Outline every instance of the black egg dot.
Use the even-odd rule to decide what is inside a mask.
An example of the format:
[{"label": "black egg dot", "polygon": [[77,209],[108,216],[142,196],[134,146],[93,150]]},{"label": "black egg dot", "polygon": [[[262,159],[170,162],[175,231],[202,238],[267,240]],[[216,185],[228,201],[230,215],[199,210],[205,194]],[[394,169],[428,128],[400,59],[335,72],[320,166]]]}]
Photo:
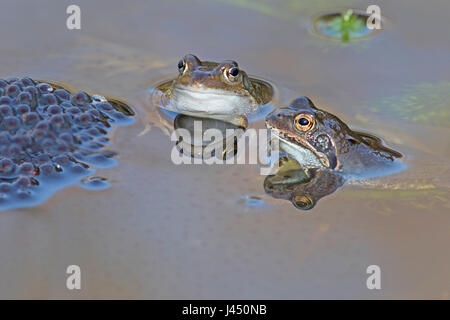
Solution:
[{"label": "black egg dot", "polygon": [[8,149],[6,153],[7,156],[10,157],[14,157],[18,156],[21,152],[21,146],[17,144],[11,144]]},{"label": "black egg dot", "polygon": [[104,103],[99,103],[97,106],[97,107],[99,110],[108,112],[113,110],[113,108],[111,104],[106,102]]},{"label": "black egg dot", "polygon": [[27,199],[31,197],[31,191],[26,189],[19,189],[18,191],[17,189],[17,194],[18,198],[22,199],[23,200]]},{"label": "black egg dot", "polygon": [[22,92],[18,95],[17,100],[18,102],[23,104],[27,104],[31,103],[32,99],[32,95],[28,92]]},{"label": "black egg dot", "polygon": [[23,115],[24,121],[26,125],[33,125],[38,122],[39,118],[39,117],[38,113],[34,112],[29,112]]},{"label": "black egg dot", "polygon": [[52,113],[52,115],[61,113],[61,111],[62,111],[60,106],[56,105],[50,105],[47,110],[51,115]]},{"label": "black egg dot", "polygon": [[76,105],[80,106],[90,102],[90,99],[88,95],[84,92],[78,92],[71,96],[71,102],[75,105]]},{"label": "black egg dot", "polygon": [[13,171],[15,166],[13,161],[7,158],[3,158],[5,159],[0,160],[0,173],[9,173]]},{"label": "black egg dot", "polygon": [[53,91],[53,89],[49,84],[45,83],[40,83],[37,87],[37,88],[41,94],[45,94],[49,93]]},{"label": "black egg dot", "polygon": [[31,182],[29,178],[30,177],[23,176],[21,177],[19,177],[18,181],[17,179],[17,184],[22,187],[29,187],[31,186]]},{"label": "black egg dot", "polygon": [[24,88],[24,92],[27,92],[33,95],[33,96],[37,96],[39,92],[37,88],[33,86],[29,86]]},{"label": "black egg dot", "polygon": [[0,183],[0,191],[1,193],[5,193],[5,194],[10,192],[11,190],[11,185],[8,183]]},{"label": "black egg dot", "polygon": [[91,135],[85,134],[79,134],[77,137],[79,141],[83,142],[87,142],[93,140],[93,137],[89,136]]},{"label": "black egg dot", "polygon": [[92,117],[97,119],[98,118],[100,117],[100,112],[99,114],[98,110],[92,109],[94,110],[90,110],[89,113]]},{"label": "black egg dot", "polygon": [[81,113],[81,110],[77,107],[73,107],[69,108],[65,111],[71,114],[77,114]]},{"label": "black egg dot", "polygon": [[7,116],[12,115],[12,108],[8,105],[1,105],[0,108],[0,116]]},{"label": "black egg dot", "polygon": [[13,116],[8,116],[3,119],[3,123],[6,129],[9,130],[13,130],[17,129],[20,125],[20,121],[17,117]]},{"label": "black egg dot", "polygon": [[57,103],[57,101],[56,96],[50,93],[48,94],[43,94],[40,100],[41,104],[48,105],[52,105]]},{"label": "black egg dot", "polygon": [[40,121],[36,124],[35,128],[41,130],[48,130],[48,128],[49,126],[47,121],[43,120],[41,121]]},{"label": "black egg dot", "polygon": [[21,134],[15,134],[17,135],[12,139],[14,143],[15,143],[22,146],[23,147],[29,145],[31,142],[31,140],[29,136]]},{"label": "black egg dot", "polygon": [[61,89],[59,89],[54,91],[54,95],[61,101],[68,100],[70,100],[71,97],[69,92],[67,90]]},{"label": "black egg dot", "polygon": [[73,137],[70,133],[64,132],[66,133],[62,133],[59,137],[61,140],[68,144],[71,144],[73,141]]},{"label": "black egg dot", "polygon": [[24,162],[26,163],[22,163],[19,168],[19,173],[24,174],[30,174],[34,171],[34,167],[32,163]]},{"label": "black egg dot", "polygon": [[[45,135],[45,131],[43,130],[38,129],[34,130],[32,134],[32,138],[33,138],[35,142],[39,142]],[[36,147],[40,148],[40,145],[36,145]]]},{"label": "black egg dot", "polygon": [[87,131],[89,135],[95,136],[99,136],[100,134],[99,130],[96,128],[92,128]]},{"label": "black egg dot", "polygon": [[37,159],[39,163],[44,163],[49,161],[50,159],[50,158],[49,154],[42,154],[38,156]]},{"label": "black egg dot", "polygon": [[9,105],[11,105],[13,101],[9,96],[4,96],[0,97],[0,105],[4,104]]},{"label": "black egg dot", "polygon": [[178,65],[178,69],[180,69],[180,70],[184,68],[185,65],[184,60],[179,60]]},{"label": "black egg dot", "polygon": [[5,145],[9,143],[10,139],[10,134],[7,132],[1,132],[0,135],[0,144]]},{"label": "black egg dot", "polygon": [[20,82],[25,86],[30,86],[34,85],[34,83],[32,79],[28,78],[23,78],[19,80],[21,81]]},{"label": "black egg dot", "polygon": [[78,123],[78,124],[82,125],[86,125],[90,123],[92,119],[90,115],[88,114],[83,114],[79,116],[78,116],[76,120]]},{"label": "black egg dot", "polygon": [[19,87],[20,86],[14,85],[9,85],[5,90],[7,95],[12,98],[16,97],[21,91]]},{"label": "black egg dot", "polygon": [[119,112],[114,112],[112,115],[114,119],[121,121],[126,119],[126,117],[123,113]]},{"label": "black egg dot", "polygon": [[64,118],[60,115],[54,115],[50,118],[50,122],[55,125],[62,125],[64,122]]},{"label": "black egg dot", "polygon": [[43,140],[42,139],[41,145],[45,148],[50,148],[54,145],[54,141],[51,139],[47,138]]},{"label": "black egg dot", "polygon": [[40,171],[41,172],[46,175],[49,175],[53,173],[54,169],[53,165],[52,165],[49,163],[45,163],[43,164],[39,167]]},{"label": "black egg dot", "polygon": [[65,110],[70,108],[75,106],[71,103],[67,101],[65,101],[61,103],[60,106],[61,107]]},{"label": "black egg dot", "polygon": [[22,82],[18,81],[14,83],[13,84],[19,87],[20,91],[22,91],[25,87]]},{"label": "black egg dot", "polygon": [[58,156],[54,158],[53,157],[53,161],[57,164],[62,165],[64,166],[68,164],[70,160],[69,159],[67,156],[61,155],[62,156]]}]

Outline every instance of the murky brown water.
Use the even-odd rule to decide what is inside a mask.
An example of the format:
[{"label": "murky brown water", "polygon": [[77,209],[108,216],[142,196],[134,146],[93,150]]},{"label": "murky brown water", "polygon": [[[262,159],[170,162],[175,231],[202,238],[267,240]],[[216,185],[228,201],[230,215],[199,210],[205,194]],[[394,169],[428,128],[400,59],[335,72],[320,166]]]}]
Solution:
[{"label": "murky brown water", "polygon": [[[320,13],[348,7],[365,9],[366,1],[265,1],[239,0],[231,1],[155,2],[132,0],[125,7],[122,1],[79,1],[82,12],[82,31],[70,31],[65,28],[67,2],[51,1],[3,1],[0,16],[2,77],[26,75],[38,79],[54,79],[69,83],[76,89],[121,97],[129,101],[137,112],[138,123],[114,131],[114,148],[119,151],[119,166],[95,172],[111,180],[111,188],[97,192],[84,190],[76,186],[61,190],[42,206],[0,213],[0,298],[449,298],[450,287],[449,227],[450,223],[449,160],[450,152],[449,77],[450,28],[449,1],[382,1],[378,3],[389,22],[385,31],[368,40],[344,45],[315,37],[310,32],[311,20]],[[173,143],[156,125],[142,136],[149,114],[143,99],[145,90],[153,81],[176,71],[177,60],[188,51],[211,60],[236,59],[245,71],[270,79],[277,84],[283,104],[300,95],[307,95],[320,107],[336,114],[353,127],[376,133],[405,155],[410,168],[397,176],[389,177],[382,183],[401,186],[399,190],[348,186],[321,200],[307,215],[287,202],[264,196],[263,181],[257,166],[175,166],[169,161]],[[75,292],[65,289],[66,266],[78,264],[82,271],[82,290]],[[382,269],[382,290],[367,290],[365,269],[374,263]],[[263,206],[249,207],[241,198],[246,195],[262,197]],[[251,125],[263,128],[261,121]]]}]

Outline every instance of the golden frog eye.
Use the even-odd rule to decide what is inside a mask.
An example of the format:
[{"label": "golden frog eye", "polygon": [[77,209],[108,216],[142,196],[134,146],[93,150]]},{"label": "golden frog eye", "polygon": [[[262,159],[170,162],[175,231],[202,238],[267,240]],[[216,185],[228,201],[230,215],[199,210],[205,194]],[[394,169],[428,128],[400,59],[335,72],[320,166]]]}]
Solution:
[{"label": "golden frog eye", "polygon": [[304,195],[297,195],[293,197],[291,201],[295,207],[301,210],[309,210],[313,208],[315,204],[313,200],[309,197]]},{"label": "golden frog eye", "polygon": [[307,131],[311,129],[313,127],[314,123],[314,119],[311,115],[307,114],[300,114],[295,117],[295,124],[296,128],[300,131]]}]

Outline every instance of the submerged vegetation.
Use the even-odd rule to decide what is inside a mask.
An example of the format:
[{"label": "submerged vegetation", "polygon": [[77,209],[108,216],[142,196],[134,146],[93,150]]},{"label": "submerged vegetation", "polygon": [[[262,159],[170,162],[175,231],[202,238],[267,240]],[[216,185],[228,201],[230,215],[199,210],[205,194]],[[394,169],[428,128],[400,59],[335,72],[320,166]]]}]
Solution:
[{"label": "submerged vegetation", "polygon": [[371,30],[366,26],[367,14],[360,12],[356,12],[351,9],[344,12],[328,13],[317,18],[314,23],[314,29],[317,34],[333,39],[339,40],[343,42],[348,42],[352,40],[357,40],[365,38],[376,32],[376,30]]},{"label": "submerged vegetation", "polygon": [[401,94],[388,97],[383,99],[374,105],[369,106],[369,110],[376,112],[384,112],[388,111],[395,118],[403,121],[415,123],[425,123],[430,125],[434,125],[447,127],[450,126],[450,110],[449,106],[450,96],[450,81],[443,81],[445,82],[433,83],[424,82],[405,86]]},{"label": "submerged vegetation", "polygon": [[341,34],[341,41],[346,42],[350,40],[350,34],[358,33],[361,29],[365,28],[364,20],[360,17],[355,14],[353,14],[353,10],[350,9],[345,12],[342,12],[340,16],[332,19],[329,24],[330,30],[337,34]]}]

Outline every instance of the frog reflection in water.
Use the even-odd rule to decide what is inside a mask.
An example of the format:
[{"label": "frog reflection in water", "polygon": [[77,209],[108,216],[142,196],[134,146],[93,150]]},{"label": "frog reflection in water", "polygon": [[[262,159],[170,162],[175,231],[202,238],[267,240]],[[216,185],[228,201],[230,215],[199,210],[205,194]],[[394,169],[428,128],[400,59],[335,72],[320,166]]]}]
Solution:
[{"label": "frog reflection in water", "polygon": [[270,175],[265,178],[264,183],[264,189],[266,193],[275,198],[289,200],[297,208],[303,210],[309,210],[313,208],[319,199],[336,191],[344,182],[344,177],[329,170],[324,170],[320,168],[309,168],[304,170],[296,161],[288,157],[281,157],[278,164],[279,168],[275,175]]},{"label": "frog reflection in water", "polygon": [[183,114],[198,115],[198,113],[217,115],[247,115],[256,112],[259,106],[267,103],[271,100],[273,93],[272,86],[268,83],[258,79],[250,78],[245,71],[239,69],[237,62],[229,60],[218,63],[214,62],[202,61],[194,55],[188,54],[179,61],[178,66],[179,74],[177,78],[169,83],[162,84],[160,89],[164,90],[166,85],[165,95],[168,101],[166,108]]},{"label": "frog reflection in water", "polygon": [[318,199],[333,192],[347,180],[352,180],[371,177],[396,172],[399,168],[399,159],[403,155],[384,146],[379,138],[368,134],[351,130],[348,126],[335,116],[325,111],[318,109],[307,97],[301,97],[294,100],[288,108],[277,109],[266,117],[266,125],[280,141],[280,148],[299,164],[299,168],[286,168],[286,164],[291,162],[281,161],[279,170],[276,175],[267,177],[265,181],[265,190],[274,197],[279,198],[290,199],[296,207],[303,209],[311,209]]},{"label": "frog reflection in water", "polygon": [[176,138],[177,136],[176,147],[181,153],[192,158],[200,158],[204,160],[216,157],[222,160],[228,159],[237,153],[237,140],[244,134],[247,123],[243,122],[239,124],[234,124],[216,119],[195,117],[179,114],[174,120],[173,127]]}]

